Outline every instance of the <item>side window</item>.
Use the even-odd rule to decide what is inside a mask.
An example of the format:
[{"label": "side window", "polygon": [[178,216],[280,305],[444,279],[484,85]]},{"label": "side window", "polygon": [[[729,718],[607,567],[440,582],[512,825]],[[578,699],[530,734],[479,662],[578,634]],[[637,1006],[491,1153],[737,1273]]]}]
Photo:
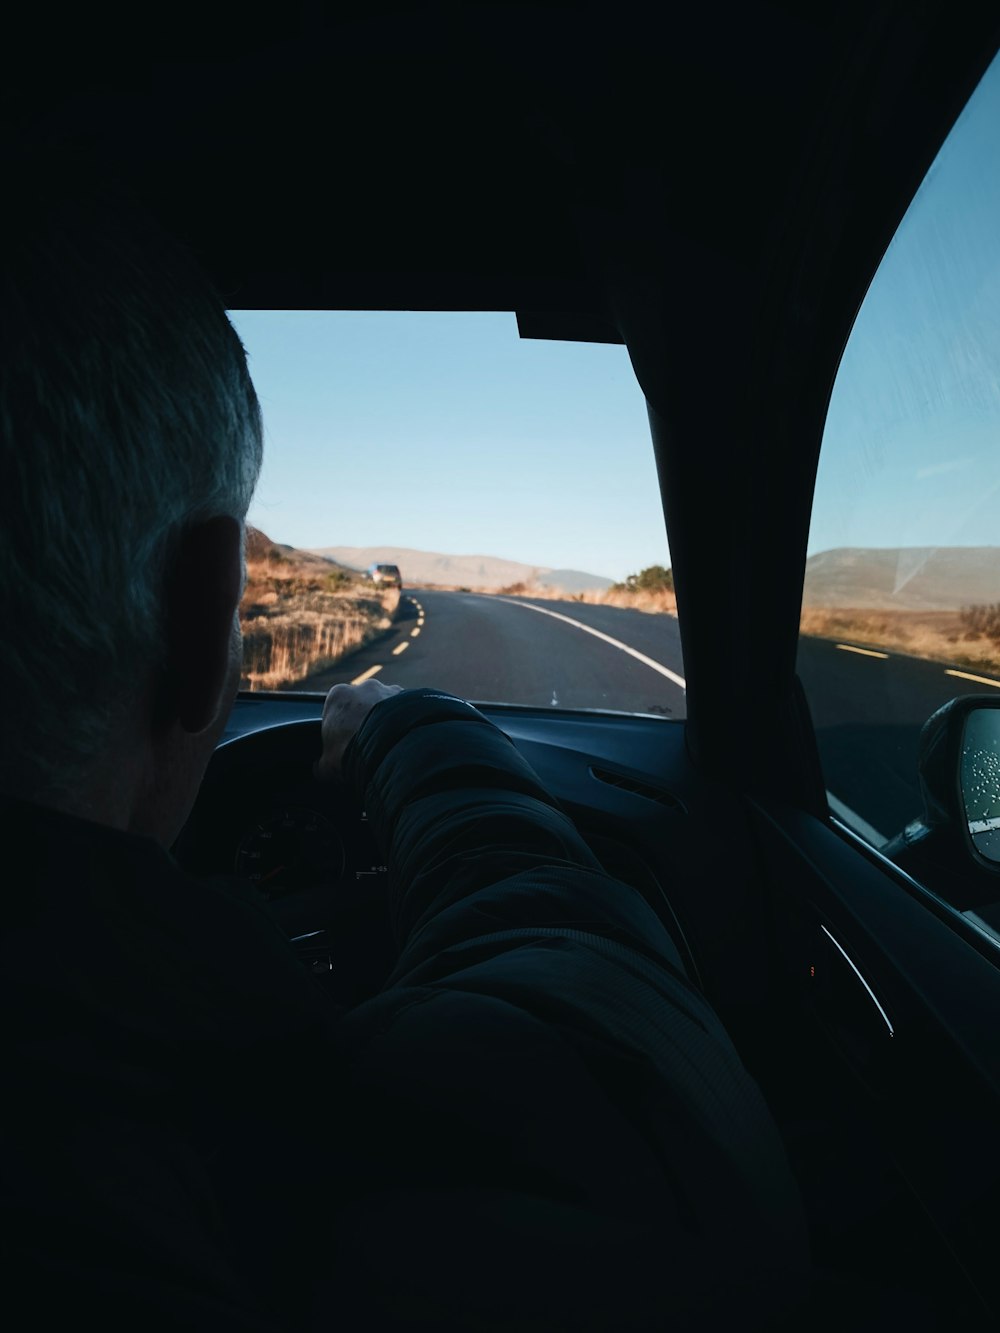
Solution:
[{"label": "side window", "polygon": [[838,819],[891,856],[906,828],[920,822],[925,810],[918,768],[918,742],[924,721],[947,701],[964,694],[1000,695],[1000,64],[999,59],[989,69],[943,146],[882,261],[847,343],[834,388],[821,453],[804,588],[798,668],[813,715],[831,808]]}]

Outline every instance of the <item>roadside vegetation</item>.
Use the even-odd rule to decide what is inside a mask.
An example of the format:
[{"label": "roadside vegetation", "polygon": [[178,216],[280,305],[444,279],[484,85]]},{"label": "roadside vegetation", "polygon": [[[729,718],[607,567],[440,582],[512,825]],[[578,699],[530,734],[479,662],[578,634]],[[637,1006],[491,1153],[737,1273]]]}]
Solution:
[{"label": "roadside vegetation", "polygon": [[[841,641],[937,661],[989,674],[1000,674],[1000,603],[969,605],[953,611],[875,610],[803,606],[799,629],[803,635]],[[677,614],[671,569],[654,564],[603,591],[589,591],[573,594],[532,583],[519,582],[492,591],[502,594],[534,598],[619,606],[654,613]]]},{"label": "roadside vegetation", "polygon": [[[970,605],[946,611],[881,610],[805,605],[801,611],[800,632],[804,635],[901,653],[992,675],[1000,675],[1000,603]],[[573,593],[527,580],[475,591],[543,600],[617,606],[657,614],[677,615],[672,570],[661,565],[651,565],[604,590],[590,590]],[[327,613],[321,629],[317,624],[314,639],[300,647],[293,635],[286,651],[315,652],[315,665],[296,672],[298,679],[310,669],[322,669],[324,653],[332,660],[361,643],[387,625],[395,606],[371,607],[371,601],[379,596],[370,589],[349,584],[334,618]],[[281,672],[286,639],[272,649],[271,677]],[[353,611],[352,598],[369,603],[365,610]],[[454,585],[426,584],[444,590],[471,591]],[[300,634],[313,622],[300,617]],[[313,602],[304,599],[298,604],[307,609]],[[260,683],[256,688],[275,688]]]},{"label": "roadside vegetation", "polygon": [[672,571],[660,565],[653,565],[604,590],[572,593],[533,583],[519,582],[494,590],[500,594],[601,605],[610,605],[649,612],[676,615],[676,598],[674,594]]},{"label": "roadside vegetation", "polygon": [[257,690],[288,689],[300,684],[307,675],[335,664],[342,657],[371,640],[390,626],[401,595],[396,588],[374,589],[362,576],[317,555],[278,545],[256,529],[247,528],[247,584],[239,610],[244,639],[243,689]]},{"label": "roadside vegetation", "polygon": [[902,653],[994,674],[1000,673],[1000,604],[967,606],[955,611],[867,610],[804,606],[801,614],[800,632],[805,635],[849,642],[886,651]]}]

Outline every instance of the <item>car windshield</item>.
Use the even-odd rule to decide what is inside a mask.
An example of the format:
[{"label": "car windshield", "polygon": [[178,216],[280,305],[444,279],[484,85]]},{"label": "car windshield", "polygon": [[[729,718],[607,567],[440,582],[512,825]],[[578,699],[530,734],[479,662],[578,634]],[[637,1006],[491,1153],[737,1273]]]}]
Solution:
[{"label": "car windshield", "polygon": [[430,684],[480,702],[646,714],[671,720],[685,716],[685,687],[667,542],[645,404],[624,346],[520,339],[513,313],[329,312],[233,311],[230,317],[246,346],[265,421],[265,464],[248,520],[248,581],[240,613],[244,634],[244,689],[324,692],[332,683],[377,677],[407,687]]}]

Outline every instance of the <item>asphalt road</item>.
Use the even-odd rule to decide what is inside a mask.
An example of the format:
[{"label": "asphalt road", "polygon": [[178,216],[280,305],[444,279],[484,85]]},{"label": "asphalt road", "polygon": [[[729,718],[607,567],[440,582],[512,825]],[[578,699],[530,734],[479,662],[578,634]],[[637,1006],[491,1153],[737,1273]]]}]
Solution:
[{"label": "asphalt road", "polygon": [[[472,700],[570,708],[596,708],[684,717],[684,695],[679,634],[676,620],[618,608],[416,589],[407,593],[394,628],[387,636],[352,656],[339,667],[310,678],[307,689],[324,689],[339,681],[353,681],[377,670],[379,680],[409,688],[428,684]],[[610,637],[673,673],[680,683],[588,630]]]},{"label": "asphalt road", "polygon": [[[334,683],[371,677],[406,687],[431,685],[479,702],[510,702],[542,707],[597,708],[678,718],[685,714],[681,647],[676,619],[621,608],[417,589],[406,592],[393,630],[334,669],[312,677],[303,687],[323,691]],[[949,674],[945,665],[895,654],[874,654],[855,645],[803,638],[797,663],[812,713],[833,809],[872,840],[880,843],[918,816],[921,807],[916,767],[918,734],[928,715],[957,694],[992,693],[1000,684]]]},{"label": "asphalt road", "polygon": [[894,835],[922,812],[917,775],[918,737],[922,725],[935,710],[956,696],[972,694],[995,695],[1000,689],[1000,678],[991,683],[988,673],[973,680],[944,664],[893,653],[877,654],[850,644],[801,638],[797,667],[810,705],[828,790],[832,793],[834,810],[839,799],[870,824],[874,842]]}]

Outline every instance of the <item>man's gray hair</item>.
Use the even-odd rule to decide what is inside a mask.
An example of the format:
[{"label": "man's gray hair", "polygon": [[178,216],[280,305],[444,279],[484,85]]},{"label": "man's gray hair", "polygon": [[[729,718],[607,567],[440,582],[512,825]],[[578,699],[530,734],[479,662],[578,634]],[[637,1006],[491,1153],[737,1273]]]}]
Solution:
[{"label": "man's gray hair", "polygon": [[109,193],[78,179],[39,182],[20,181],[21,198],[7,190],[0,234],[0,683],[4,691],[0,725],[0,787],[37,798],[71,790],[106,744],[119,703],[132,698],[148,669],[164,661],[165,575],[178,534],[197,520],[226,514],[244,520],[261,465],[261,414],[242,347],[217,294],[187,252],[118,191]]}]

